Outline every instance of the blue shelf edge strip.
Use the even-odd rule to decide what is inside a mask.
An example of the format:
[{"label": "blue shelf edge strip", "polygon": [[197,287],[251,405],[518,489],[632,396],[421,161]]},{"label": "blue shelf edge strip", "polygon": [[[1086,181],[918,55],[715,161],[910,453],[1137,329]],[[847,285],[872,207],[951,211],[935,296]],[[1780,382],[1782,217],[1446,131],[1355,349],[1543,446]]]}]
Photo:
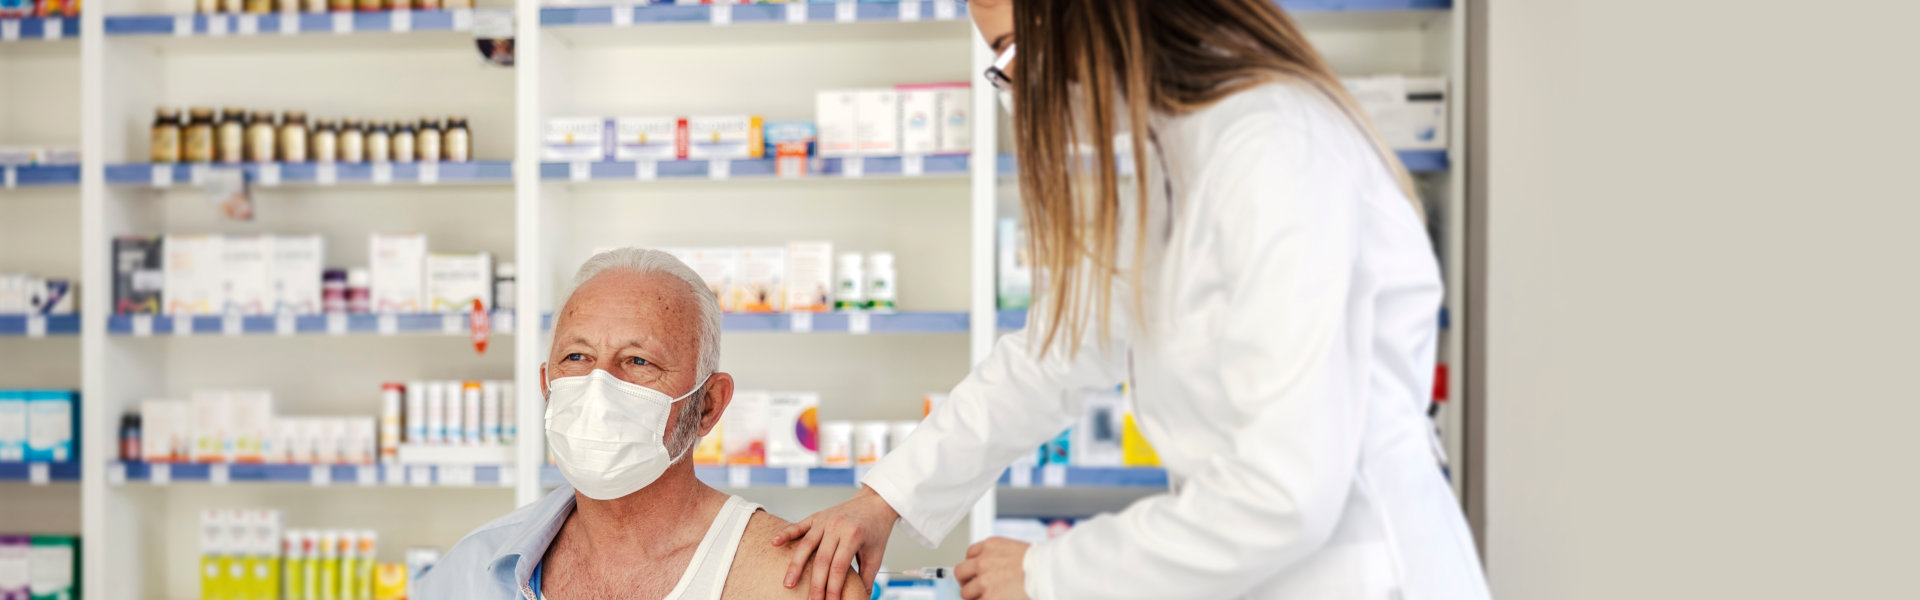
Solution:
[{"label": "blue shelf edge strip", "polygon": [[[867,319],[867,334],[953,334],[970,332],[970,316],[963,312],[921,312],[875,313],[820,312],[816,313],[729,313],[723,316],[723,332],[728,333],[854,333],[855,318]],[[794,318],[796,314],[810,315],[811,325],[795,331]],[[542,331],[552,331],[553,314],[544,314],[541,325]]]},{"label": "blue shelf edge strip", "polygon": [[[585,179],[604,181],[635,181],[641,173],[639,163],[624,161],[594,161],[580,163],[558,162],[542,162],[541,179],[551,181],[575,180],[574,164],[586,167]],[[671,160],[654,163],[654,176],[660,179],[703,179],[712,176],[711,160]],[[964,175],[969,173],[970,156],[961,155],[931,155],[918,158],[922,164],[920,176]],[[728,164],[727,178],[776,178],[776,160],[764,159],[724,159]],[[860,157],[863,176],[906,176],[907,158],[899,156]],[[833,177],[847,177],[847,157],[824,157],[811,160],[808,176]]]},{"label": "blue shelf edge strip", "polygon": [[80,477],[80,463],[76,461],[40,463],[16,462],[0,463],[0,482],[22,482],[30,480],[30,474],[34,464],[48,464],[49,481],[65,482],[78,481]]},{"label": "blue shelf edge strip", "polygon": [[[66,39],[77,38],[80,34],[80,17],[36,17],[8,18],[4,20],[17,23],[18,29],[18,40],[26,41],[31,40]],[[49,24],[58,22],[55,28],[49,30]]]},{"label": "blue shelf edge strip", "polygon": [[[428,469],[433,486],[442,486],[440,467],[432,465],[380,464],[363,465],[345,464],[325,465],[226,463],[229,483],[279,483],[312,484],[315,468],[328,469],[329,485],[350,486],[358,485],[360,469],[370,469],[374,471],[373,485],[412,485],[411,477],[401,481],[389,481],[388,474],[394,470]],[[167,463],[169,472],[168,483],[210,483],[213,463]],[[473,487],[511,486],[514,482],[501,480],[502,467],[498,465],[474,465]],[[124,468],[126,482],[151,482],[154,463],[136,462],[115,463]]]},{"label": "blue shelf edge strip", "polygon": [[[389,163],[392,184],[435,183],[442,184],[465,183],[510,183],[512,179],[512,163],[504,161],[482,161],[461,163],[445,162],[431,163],[438,174],[431,180],[423,180],[423,163]],[[109,185],[153,185],[156,168],[166,170],[173,186],[194,185],[196,170],[202,174],[225,169],[241,169],[250,182],[260,183],[262,164],[229,165],[132,163],[106,165],[106,180]],[[321,166],[316,163],[279,163],[279,184],[318,184]],[[356,184],[375,183],[375,165],[367,163],[336,163],[332,165],[335,174],[334,182]]]},{"label": "blue shelf edge strip", "polygon": [[[45,321],[45,334],[49,336],[64,336],[79,335],[81,319],[76,313],[67,315],[51,315],[42,317]],[[19,337],[28,335],[28,326],[29,316],[17,314],[0,315],[0,337]]]},{"label": "blue shelf edge strip", "polygon": [[[256,35],[280,35],[283,19],[293,18],[298,20],[293,31],[302,34],[334,34],[334,12],[289,14],[276,13],[244,15],[223,14],[219,15],[180,15],[170,14],[109,16],[105,17],[105,31],[108,36],[185,35],[175,29],[182,23],[192,23],[192,35],[205,36],[214,30],[209,23],[218,20],[223,22],[225,35],[240,35],[240,21],[247,18],[256,19]],[[409,31],[453,31],[456,24],[453,11],[439,10],[417,10],[409,12]],[[350,15],[353,32],[394,32],[393,13],[388,11],[370,12],[336,13]]]},{"label": "blue shelf edge strip", "polygon": [[6,176],[16,187],[78,186],[80,179],[81,169],[80,165],[60,165],[54,166],[34,165],[10,166],[0,167],[4,171],[11,171]]},{"label": "blue shelf edge strip", "polygon": [[[381,330],[380,322],[383,318],[393,317],[395,334],[446,334],[446,318],[451,316],[458,320],[462,334],[468,331],[466,313],[418,313],[389,315],[364,314],[331,315],[327,314],[293,315],[293,334],[331,334],[329,320],[344,316],[344,334],[378,334]],[[191,331],[185,333],[215,337],[226,333],[226,316],[216,315],[173,316],[165,315],[114,315],[108,319],[108,332],[112,335],[135,335],[135,319],[151,318],[151,335],[177,335],[183,333],[177,329],[184,323],[190,323]],[[280,333],[279,315],[250,315],[239,317],[239,335],[275,335]],[[492,335],[497,336],[513,333],[498,326],[499,320],[511,312],[495,312]]]},{"label": "blue shelf edge strip", "polygon": [[[853,487],[866,469],[806,467],[754,467],[696,466],[696,475],[702,482],[712,486],[726,488],[735,487],[734,470],[742,471],[749,487]],[[1165,488],[1169,484],[1165,469],[1129,467],[1064,467],[1063,485],[1051,487]],[[541,469],[541,485],[556,486],[567,483],[556,467],[546,466]],[[1031,487],[1047,487],[1045,473],[1049,467],[1032,467]],[[804,469],[807,474],[804,484],[790,481],[790,470]],[[1014,487],[1011,472],[1002,474],[998,485]]]},{"label": "blue shelf edge strip", "polygon": [[[636,25],[701,24],[713,23],[712,5],[653,4],[626,8],[633,11],[632,23]],[[614,24],[613,6],[588,7],[547,7],[541,9],[540,24],[544,27],[588,26],[610,26]],[[788,23],[787,3],[731,4],[730,23]],[[898,22],[902,20],[900,2],[883,2],[864,1],[856,3],[854,22]],[[806,22],[837,22],[836,6],[831,3],[814,2],[806,4]],[[921,5],[920,20],[937,21],[935,2],[928,0],[915,0]],[[953,21],[968,18],[966,2],[955,1]]]}]

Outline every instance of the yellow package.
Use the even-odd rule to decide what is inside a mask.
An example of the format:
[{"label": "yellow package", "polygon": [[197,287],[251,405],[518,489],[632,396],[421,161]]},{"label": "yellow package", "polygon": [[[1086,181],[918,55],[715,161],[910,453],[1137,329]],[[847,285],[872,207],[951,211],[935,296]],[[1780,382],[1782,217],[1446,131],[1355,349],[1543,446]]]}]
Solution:
[{"label": "yellow package", "polygon": [[1123,416],[1122,447],[1122,455],[1123,465],[1130,467],[1157,467],[1161,464],[1156,452],[1139,430],[1132,414],[1128,413]]},{"label": "yellow package", "polygon": [[692,459],[695,465],[725,465],[724,444],[724,423],[717,423],[709,435],[702,437],[693,451]]},{"label": "yellow package", "polygon": [[203,555],[201,565],[201,587],[200,599],[205,600],[230,600],[225,574],[226,572],[222,565],[222,558],[214,555]]},{"label": "yellow package", "polygon": [[408,578],[406,565],[401,563],[381,563],[376,566],[373,578],[373,600],[408,600]]}]

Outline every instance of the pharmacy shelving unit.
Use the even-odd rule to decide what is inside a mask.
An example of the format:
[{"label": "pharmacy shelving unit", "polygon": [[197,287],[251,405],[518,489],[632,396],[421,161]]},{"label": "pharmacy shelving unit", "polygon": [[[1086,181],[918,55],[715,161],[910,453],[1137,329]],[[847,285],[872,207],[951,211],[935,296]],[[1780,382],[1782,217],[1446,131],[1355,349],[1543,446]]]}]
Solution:
[{"label": "pharmacy shelving unit", "polygon": [[[0,19],[0,146],[77,148],[80,144],[80,19],[73,18]],[[82,275],[77,238],[80,223],[78,166],[0,166],[0,273],[23,273],[76,280]],[[80,319],[74,315],[38,316],[0,313],[0,389],[38,388],[72,390],[81,388]],[[73,535],[82,530],[80,462],[0,464],[0,532]]]},{"label": "pharmacy shelving unit", "polygon": [[[746,388],[818,390],[827,420],[903,420],[918,417],[921,395],[950,389],[1004,332],[1024,327],[1027,313],[995,306],[995,222],[1017,213],[1006,124],[991,95],[976,89],[974,150],[965,155],[817,160],[802,179],[774,177],[771,160],[545,163],[537,142],[545,119],[566,116],[758,114],[773,120],[812,120],[816,91],[955,81],[975,83],[992,58],[970,31],[965,3],[939,0],[765,4],[543,6],[536,0],[488,0],[475,11],[235,16],[194,16],[187,0],[105,0],[78,19],[16,22],[0,49],[0,144],[78,144],[84,165],[6,169],[0,192],[0,268],[80,278],[81,317],[0,318],[0,385],[82,388],[81,462],[35,468],[0,465],[0,531],[15,525],[6,514],[60,515],[79,500],[86,590],[108,598],[193,598],[197,510],[220,507],[282,508],[292,526],[377,528],[386,561],[407,545],[448,547],[470,528],[541,496],[561,479],[546,465],[538,371],[550,340],[551,318],[573,268],[596,249],[615,246],[748,246],[823,239],[840,250],[896,254],[901,312],[891,314],[728,315],[722,365]],[[434,252],[487,251],[519,267],[518,313],[494,314],[491,350],[476,355],[461,319],[438,315],[176,318],[112,316],[109,244],[115,235],[177,233],[318,233],[327,241],[329,267],[365,265],[367,233],[426,232]],[[421,379],[512,379],[521,434],[511,464],[469,466],[154,465],[116,460],[120,414],[149,397],[185,398],[195,389],[272,389],[281,415],[372,415],[381,382]],[[200,184],[219,168],[147,164],[147,135],[155,106],[307,110],[315,119],[469,116],[480,161],[463,165],[322,168],[299,164],[241,166],[256,192],[256,222],[215,219]],[[1448,75],[1452,106],[1464,106],[1464,8],[1449,0],[1282,0],[1342,75]],[[961,530],[930,552],[899,538],[888,556],[897,565],[951,564],[1002,515],[1077,516],[1116,508],[1168,485],[1160,469],[1041,466],[1011,469]],[[1450,290],[1463,290],[1464,118],[1455,110],[1449,150],[1400,153],[1426,193]],[[699,476],[795,518],[847,497],[859,470],[701,467]],[[488,67],[475,54],[471,28],[502,10],[517,22],[515,70]],[[1452,398],[1461,398],[1463,298],[1449,295],[1441,359],[1453,365]],[[1443,413],[1446,448],[1457,457],[1463,447],[1458,405]]]}]

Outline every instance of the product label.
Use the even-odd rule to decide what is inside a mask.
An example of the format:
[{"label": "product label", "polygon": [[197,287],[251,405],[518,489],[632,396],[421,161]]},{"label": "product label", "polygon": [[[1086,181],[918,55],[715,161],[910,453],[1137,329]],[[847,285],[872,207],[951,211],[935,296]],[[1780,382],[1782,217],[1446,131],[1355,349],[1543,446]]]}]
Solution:
[{"label": "product label", "polygon": [[70,460],[73,425],[71,400],[60,399],[56,400],[40,400],[28,402],[28,448],[31,458],[61,462]]}]

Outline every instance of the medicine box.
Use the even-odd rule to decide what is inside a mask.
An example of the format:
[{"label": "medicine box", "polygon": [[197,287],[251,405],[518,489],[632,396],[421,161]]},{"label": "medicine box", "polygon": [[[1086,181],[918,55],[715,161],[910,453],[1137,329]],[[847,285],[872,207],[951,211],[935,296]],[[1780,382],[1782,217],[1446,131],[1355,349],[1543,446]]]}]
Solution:
[{"label": "medicine box", "polygon": [[242,463],[259,463],[265,461],[266,446],[270,437],[274,434],[273,423],[273,398],[271,392],[262,390],[249,391],[236,391],[229,394],[232,419],[230,461]]},{"label": "medicine box", "polygon": [[770,418],[771,395],[766,391],[737,391],[723,418],[726,431],[723,443],[726,464],[738,466],[765,466],[767,457],[766,448]]},{"label": "medicine box", "polygon": [[0,462],[20,462],[25,460],[26,442],[28,435],[27,409],[26,394],[24,390],[0,389]]},{"label": "medicine box", "polygon": [[686,147],[683,141],[686,130],[686,120],[670,117],[623,117],[614,120],[614,136],[612,142],[613,158],[624,161],[656,160],[673,160],[680,157],[680,148]]},{"label": "medicine box", "polygon": [[598,117],[566,117],[548,119],[542,136],[541,159],[548,161],[596,161],[603,160],[612,155],[610,140],[611,121]]},{"label": "medicine box", "polygon": [[942,87],[939,91],[940,129],[938,154],[968,153],[972,151],[973,126],[973,107],[972,88],[964,84]]},{"label": "medicine box", "polygon": [[163,243],[163,277],[162,300],[165,313],[179,315],[215,314],[226,305],[224,267],[223,238],[215,235],[167,235]]},{"label": "medicine box", "polygon": [[856,139],[856,110],[857,92],[849,90],[820,91],[816,97],[817,152],[821,156],[848,156],[856,154],[858,150]]},{"label": "medicine box", "polygon": [[77,394],[72,391],[50,390],[28,390],[24,393],[27,410],[27,432],[25,460],[29,462],[68,462],[75,458],[75,437],[78,431]]},{"label": "medicine box", "polygon": [[686,152],[682,159],[739,159],[762,158],[765,146],[762,117],[743,116],[699,116],[686,118]]},{"label": "medicine box", "polygon": [[307,420],[306,432],[313,440],[314,455],[313,462],[317,464],[340,464],[344,459],[344,448],[350,427],[344,418],[312,418]]},{"label": "medicine box", "polygon": [[815,123],[804,121],[786,121],[766,124],[766,154],[776,159],[775,167],[776,177],[802,177],[810,172],[810,157],[817,154],[817,129]]},{"label": "medicine box", "polygon": [[786,310],[786,291],[787,247],[749,247],[738,249],[738,267],[733,292],[735,311],[753,313],[782,312]]},{"label": "medicine box", "polygon": [[1082,411],[1080,419],[1071,429],[1072,465],[1091,467],[1118,467],[1123,465],[1123,443],[1122,439],[1124,407],[1123,397],[1117,389],[1092,389],[1079,392]]},{"label": "medicine box", "polygon": [[342,420],[346,426],[346,433],[341,449],[341,462],[349,464],[372,464],[377,456],[377,424],[374,418],[355,418]]},{"label": "medicine box", "polygon": [[489,253],[472,254],[431,254],[427,260],[427,274],[430,300],[428,312],[466,312],[472,310],[475,300],[479,301],[483,311],[490,311],[493,305],[492,296],[492,259]]},{"label": "medicine box", "polygon": [[892,155],[901,153],[901,132],[900,93],[890,89],[880,90],[862,90],[855,94],[855,122],[854,135],[857,148],[856,153],[860,155]]},{"label": "medicine box", "polygon": [[193,393],[192,399],[191,444],[188,457],[192,462],[201,463],[229,462],[234,423],[231,393],[218,390],[198,390]]},{"label": "medicine box", "polygon": [[268,313],[273,302],[269,274],[269,238],[265,236],[227,236],[222,239],[220,272],[222,277],[224,304],[218,312],[225,314],[256,315]]},{"label": "medicine box", "polygon": [[73,281],[64,279],[43,279],[41,289],[37,304],[29,308],[31,312],[44,315],[61,315],[74,314],[77,309],[77,296]]},{"label": "medicine box", "polygon": [[270,312],[278,314],[317,314],[322,312],[322,281],[325,255],[323,238],[318,235],[281,235],[269,237],[269,261],[271,296]]},{"label": "medicine box", "polygon": [[1390,147],[1397,150],[1445,150],[1448,146],[1447,80],[1442,77],[1409,77],[1390,75],[1384,76],[1342,79],[1343,83],[1372,121],[1382,140]]},{"label": "medicine box", "polygon": [[426,307],[425,266],[427,255],[427,237],[422,234],[375,234],[370,237],[370,280],[369,290],[371,310],[376,313],[419,313]]},{"label": "medicine box", "polygon": [[940,119],[940,92],[936,89],[913,86],[903,86],[899,92],[899,103],[900,123],[899,127],[900,153],[910,155],[923,155],[934,154],[940,151],[940,134],[942,130]]},{"label": "medicine box", "polygon": [[33,536],[30,541],[28,561],[30,600],[76,600],[80,598],[79,573],[79,539],[72,536]]},{"label": "medicine box", "polygon": [[795,242],[789,244],[786,252],[788,261],[786,283],[788,292],[786,310],[793,312],[819,312],[830,311],[833,306],[833,245],[829,242]]},{"label": "medicine box", "polygon": [[729,292],[733,284],[738,268],[738,254],[734,248],[726,247],[682,247],[664,249],[680,260],[701,277],[716,298],[723,311],[735,311],[734,300]]},{"label": "medicine box", "polygon": [[186,402],[155,399],[143,400],[141,406],[142,423],[142,457],[146,462],[155,463],[179,462],[188,459],[184,453],[190,442],[188,437],[191,430],[191,405]]},{"label": "medicine box", "polygon": [[113,270],[113,309],[116,314],[150,314],[160,312],[165,281],[163,269],[162,241],[158,238],[123,236],[114,238],[112,252]]},{"label": "medicine box", "polygon": [[788,393],[772,393],[769,399],[766,465],[776,467],[813,467],[820,465],[819,448],[820,433],[818,417],[819,395],[812,393]]},{"label": "medicine box", "polygon": [[30,293],[28,288],[32,286],[31,277],[22,274],[0,273],[0,314],[20,314],[28,312]]},{"label": "medicine box", "polygon": [[30,537],[24,536],[0,535],[0,600],[28,600],[30,586]]}]

